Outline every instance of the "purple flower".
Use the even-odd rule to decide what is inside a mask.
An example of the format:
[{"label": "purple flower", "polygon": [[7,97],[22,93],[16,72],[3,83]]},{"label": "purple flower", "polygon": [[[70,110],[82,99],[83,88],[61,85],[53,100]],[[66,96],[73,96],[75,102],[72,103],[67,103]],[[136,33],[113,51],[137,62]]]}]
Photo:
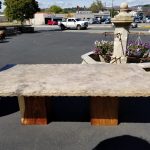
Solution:
[{"label": "purple flower", "polygon": [[150,43],[144,43],[144,47],[148,49],[150,49]]},{"label": "purple flower", "polygon": [[130,42],[132,41],[128,42],[127,46],[126,55],[128,56],[132,56],[141,57],[146,56],[147,51],[150,49],[150,43],[145,43],[141,41],[132,42],[134,41]]}]

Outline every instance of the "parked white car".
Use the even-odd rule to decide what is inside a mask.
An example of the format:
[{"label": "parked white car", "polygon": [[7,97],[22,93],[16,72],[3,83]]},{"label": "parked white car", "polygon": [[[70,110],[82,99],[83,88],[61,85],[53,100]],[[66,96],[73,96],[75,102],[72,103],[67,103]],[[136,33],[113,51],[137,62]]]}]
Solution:
[{"label": "parked white car", "polygon": [[61,30],[69,29],[70,28],[74,28],[78,30],[85,29],[87,29],[88,25],[88,21],[81,21],[80,19],[74,18],[68,18],[58,23],[59,27],[60,25]]}]

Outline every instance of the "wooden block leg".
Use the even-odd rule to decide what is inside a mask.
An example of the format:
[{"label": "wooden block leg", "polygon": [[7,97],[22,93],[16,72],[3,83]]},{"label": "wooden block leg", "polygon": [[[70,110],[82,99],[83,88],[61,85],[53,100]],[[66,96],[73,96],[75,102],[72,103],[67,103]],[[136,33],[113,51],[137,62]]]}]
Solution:
[{"label": "wooden block leg", "polygon": [[94,125],[99,125],[97,126],[104,125],[117,125],[118,123],[118,103],[119,101],[117,97],[91,97],[91,109],[90,107],[91,111],[90,109],[91,117],[91,124]]},{"label": "wooden block leg", "polygon": [[49,120],[50,104],[50,99],[47,98],[49,97],[26,97],[20,96],[22,97],[18,97],[18,99],[21,115],[21,123],[24,125],[39,125],[48,124]]}]

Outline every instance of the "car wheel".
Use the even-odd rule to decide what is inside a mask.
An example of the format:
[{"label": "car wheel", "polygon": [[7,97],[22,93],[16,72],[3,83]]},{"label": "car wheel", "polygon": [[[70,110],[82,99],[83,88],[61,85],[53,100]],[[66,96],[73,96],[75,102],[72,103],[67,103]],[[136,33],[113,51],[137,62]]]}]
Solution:
[{"label": "car wheel", "polygon": [[65,26],[64,25],[60,25],[61,30],[65,30]]},{"label": "car wheel", "polygon": [[77,25],[77,30],[81,30],[81,25]]},{"label": "car wheel", "polygon": [[87,30],[87,27],[83,28],[86,30]]}]

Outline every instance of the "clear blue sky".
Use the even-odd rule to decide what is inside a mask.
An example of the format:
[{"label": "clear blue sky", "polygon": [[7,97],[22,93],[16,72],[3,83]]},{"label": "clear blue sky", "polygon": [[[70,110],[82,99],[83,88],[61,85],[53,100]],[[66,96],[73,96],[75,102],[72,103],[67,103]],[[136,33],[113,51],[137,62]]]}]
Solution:
[{"label": "clear blue sky", "polygon": [[[87,6],[87,7],[91,5],[90,4],[95,0],[37,0],[39,3],[40,8],[47,8],[51,6],[52,5],[58,5],[62,7],[62,8],[69,7],[76,7],[78,5],[82,7]],[[113,1],[114,6],[115,5],[119,5],[123,2],[128,2],[129,6],[144,4],[150,4],[150,0],[106,0],[101,0],[103,4],[107,6],[111,6],[112,2]],[[2,11],[4,8],[5,7],[2,7]],[[2,2],[5,0],[1,0]]]}]

